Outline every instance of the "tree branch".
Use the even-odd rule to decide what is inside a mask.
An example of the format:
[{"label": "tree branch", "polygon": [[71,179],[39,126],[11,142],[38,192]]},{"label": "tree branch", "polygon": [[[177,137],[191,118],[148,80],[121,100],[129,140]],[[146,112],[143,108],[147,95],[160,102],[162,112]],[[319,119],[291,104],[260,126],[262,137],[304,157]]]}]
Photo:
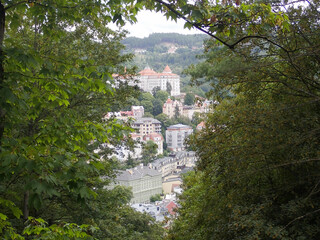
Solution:
[{"label": "tree branch", "polygon": [[194,27],[203,32],[212,37],[223,44],[231,49],[233,49],[233,47],[226,42],[224,41],[220,38],[214,35],[208,31],[204,29],[203,28],[198,26],[196,23],[192,22],[188,19],[182,14],[175,9],[169,4],[164,2],[161,0],[154,0],[157,2],[165,6],[172,12],[177,15],[177,17],[181,18],[182,19],[193,26]]},{"label": "tree branch", "polygon": [[288,50],[279,44],[275,42],[264,36],[252,35],[254,36],[246,36],[241,38],[232,44],[228,44],[227,42],[213,34],[207,30],[206,30],[202,27],[201,27],[196,23],[192,22],[188,19],[181,13],[175,9],[174,10],[173,6],[161,0],[154,0],[157,2],[167,7],[169,11],[173,12],[177,17],[182,19],[197,29],[210,36],[229,48],[229,49],[233,50],[235,47],[237,45],[243,41],[247,39],[254,38],[258,39],[262,39],[278,47],[287,53],[290,51]]},{"label": "tree branch", "polygon": [[25,1],[21,1],[14,4],[8,6],[3,9],[7,10],[11,8],[14,7],[23,3],[27,3],[29,1],[23,0]]}]

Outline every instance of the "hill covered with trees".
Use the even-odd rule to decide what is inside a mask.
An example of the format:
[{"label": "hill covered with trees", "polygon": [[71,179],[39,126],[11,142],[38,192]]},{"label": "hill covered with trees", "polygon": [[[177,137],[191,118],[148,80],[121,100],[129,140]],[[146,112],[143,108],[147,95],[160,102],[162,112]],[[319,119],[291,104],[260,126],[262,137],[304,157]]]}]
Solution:
[{"label": "hill covered with trees", "polygon": [[147,66],[158,72],[162,72],[165,66],[169,65],[173,72],[181,76],[181,88],[183,92],[192,92],[200,96],[204,97],[206,92],[210,90],[210,86],[206,83],[195,88],[190,87],[190,77],[183,73],[187,66],[201,62],[201,60],[197,56],[203,53],[204,41],[209,38],[204,34],[200,34],[186,35],[174,33],[154,33],[149,35],[149,37],[143,38],[130,37],[123,40],[122,42],[126,47],[126,52],[130,53],[134,53],[135,56],[132,63],[137,66],[140,71]]}]

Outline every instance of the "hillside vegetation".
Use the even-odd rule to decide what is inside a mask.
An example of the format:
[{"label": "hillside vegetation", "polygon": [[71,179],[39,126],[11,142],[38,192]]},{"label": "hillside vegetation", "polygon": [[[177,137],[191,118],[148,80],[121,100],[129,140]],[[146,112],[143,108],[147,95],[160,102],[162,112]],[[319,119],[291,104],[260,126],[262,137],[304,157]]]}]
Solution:
[{"label": "hillside vegetation", "polygon": [[208,36],[201,34],[186,35],[174,33],[156,33],[148,35],[150,37],[142,38],[130,37],[123,40],[122,42],[126,47],[127,52],[135,54],[132,64],[138,66],[139,71],[143,69],[147,66],[158,72],[162,72],[165,66],[169,65],[173,72],[181,76],[181,88],[183,92],[193,92],[193,93],[204,97],[206,92],[210,89],[208,84],[200,85],[202,86],[196,88],[190,87],[190,77],[188,77],[184,74],[184,70],[190,65],[199,63],[202,61],[197,57],[203,53],[203,47],[204,41],[208,39]]}]

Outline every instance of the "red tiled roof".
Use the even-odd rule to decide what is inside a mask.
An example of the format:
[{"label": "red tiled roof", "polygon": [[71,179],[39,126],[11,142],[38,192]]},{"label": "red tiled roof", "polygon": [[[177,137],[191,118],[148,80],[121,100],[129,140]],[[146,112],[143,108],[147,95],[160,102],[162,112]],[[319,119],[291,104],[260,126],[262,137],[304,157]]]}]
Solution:
[{"label": "red tiled roof", "polygon": [[163,136],[161,134],[157,133],[153,133],[155,132],[144,135],[143,139],[144,139],[145,141],[148,136],[151,140],[155,141],[153,140],[157,137],[160,137],[163,142]]},{"label": "red tiled roof", "polygon": [[174,210],[174,209],[178,207],[177,206],[172,200],[166,207],[171,215],[175,215],[176,214]]},{"label": "red tiled roof", "polygon": [[172,72],[169,66],[167,65],[163,71],[163,73],[172,73]]},{"label": "red tiled roof", "polygon": [[167,65],[163,71],[162,73],[158,73],[148,67],[147,67],[143,70],[138,73],[142,76],[158,76],[156,77],[165,76],[179,76],[176,74],[172,73],[172,72],[169,66]]},{"label": "red tiled roof", "polygon": [[138,73],[141,75],[158,75],[158,73],[149,68],[146,68]]}]

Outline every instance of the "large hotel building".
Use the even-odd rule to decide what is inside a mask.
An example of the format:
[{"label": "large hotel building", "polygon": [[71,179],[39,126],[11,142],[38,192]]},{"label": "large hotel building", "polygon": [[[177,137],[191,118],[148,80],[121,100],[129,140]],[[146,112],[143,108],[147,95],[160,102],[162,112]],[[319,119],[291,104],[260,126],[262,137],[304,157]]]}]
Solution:
[{"label": "large hotel building", "polygon": [[143,70],[139,72],[139,76],[137,78],[139,81],[138,85],[143,91],[150,92],[156,87],[160,87],[161,90],[167,90],[167,83],[171,83],[170,84],[172,88],[170,96],[175,96],[180,95],[180,76],[176,74],[172,73],[172,72],[169,66],[167,65],[163,71],[162,73],[158,73],[148,67],[148,66]]}]

